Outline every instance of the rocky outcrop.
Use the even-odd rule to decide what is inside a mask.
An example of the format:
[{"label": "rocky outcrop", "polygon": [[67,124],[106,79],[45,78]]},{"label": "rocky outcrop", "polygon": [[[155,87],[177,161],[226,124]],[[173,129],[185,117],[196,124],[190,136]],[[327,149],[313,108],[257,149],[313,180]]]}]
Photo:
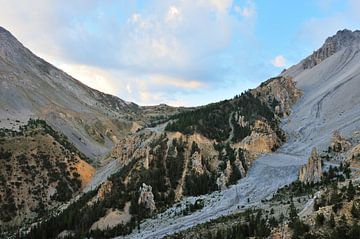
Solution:
[{"label": "rocky outcrop", "polygon": [[155,206],[154,196],[152,192],[152,187],[149,185],[145,185],[147,184],[143,183],[139,190],[140,194],[138,201],[139,206],[140,205],[143,205],[148,209],[152,212],[156,210],[156,204]]},{"label": "rocky outcrop", "polygon": [[343,137],[341,135],[339,131],[335,131],[331,140],[331,142],[330,147],[333,152],[343,152],[349,150],[352,144]]},{"label": "rocky outcrop", "polygon": [[346,30],[338,31],[337,34],[331,37],[327,38],[327,39],[321,48],[320,48],[311,55],[304,60],[303,63],[303,69],[309,69],[317,65],[324,60],[339,51],[345,48],[350,46],[355,43],[360,43],[360,31],[352,31],[345,29]]},{"label": "rocky outcrop", "polygon": [[251,134],[243,139],[239,145],[239,147],[245,149],[250,152],[254,154],[272,152],[273,150],[281,145],[281,141],[276,133],[267,123],[259,120],[257,120],[252,128]]},{"label": "rocky outcrop", "polygon": [[347,161],[358,160],[360,160],[360,144],[359,144],[355,146],[349,151],[347,158]]},{"label": "rocky outcrop", "polygon": [[100,201],[104,200],[104,199],[106,195],[106,194],[110,193],[113,185],[112,181],[105,181],[100,187],[97,193],[96,197],[96,201],[100,200]]},{"label": "rocky outcrop", "polygon": [[313,183],[318,182],[321,180],[322,172],[322,165],[320,157],[318,155],[316,148],[314,148],[311,153],[311,155],[306,165],[305,165],[300,169],[299,178],[300,181],[307,184],[309,183]]},{"label": "rocky outcrop", "polygon": [[191,157],[192,167],[192,169],[196,174],[201,175],[204,173],[204,169],[202,163],[202,158],[200,153],[196,151],[196,153],[195,151]]},{"label": "rocky outcrop", "polygon": [[227,161],[225,171],[220,173],[220,175],[217,179],[216,183],[219,189],[222,190],[226,189],[230,176],[232,172],[232,170],[231,166],[230,161]]},{"label": "rocky outcrop", "polygon": [[274,108],[275,113],[279,116],[285,116],[289,115],[292,105],[300,98],[302,94],[300,90],[296,88],[296,84],[291,77],[278,76],[280,77],[275,77],[268,80],[263,83],[258,87],[252,91],[253,95],[261,98],[263,102],[270,104],[270,107]]}]

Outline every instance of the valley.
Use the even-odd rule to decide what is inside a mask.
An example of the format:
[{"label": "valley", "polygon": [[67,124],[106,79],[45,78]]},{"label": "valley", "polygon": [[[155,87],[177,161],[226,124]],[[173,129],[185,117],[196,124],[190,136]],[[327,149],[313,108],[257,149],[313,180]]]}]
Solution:
[{"label": "valley", "polygon": [[[141,106],[90,88],[33,54],[4,29],[0,27],[0,123],[1,175],[0,204],[2,211],[0,218],[0,236],[11,238],[154,238],[175,237],[187,232],[194,233],[209,225],[215,225],[212,230],[217,234],[216,224],[229,220],[229,225],[238,225],[237,215],[266,211],[267,219],[257,216],[256,221],[269,228],[269,215],[276,215],[276,219],[292,210],[296,213],[285,220],[281,230],[291,234],[297,233],[292,224],[303,226],[297,217],[311,221],[319,198],[330,191],[330,180],[338,187],[357,187],[359,166],[360,106],[360,32],[344,30],[327,39],[322,47],[304,60],[261,84],[230,99],[198,107],[185,108],[164,105]],[[354,197],[337,199],[337,203],[357,203],[356,188]],[[321,201],[323,207],[330,207],[334,202],[326,199]],[[279,225],[271,225],[272,232],[280,230]],[[301,193],[290,191],[300,189]],[[14,200],[17,196],[23,200]]]}]

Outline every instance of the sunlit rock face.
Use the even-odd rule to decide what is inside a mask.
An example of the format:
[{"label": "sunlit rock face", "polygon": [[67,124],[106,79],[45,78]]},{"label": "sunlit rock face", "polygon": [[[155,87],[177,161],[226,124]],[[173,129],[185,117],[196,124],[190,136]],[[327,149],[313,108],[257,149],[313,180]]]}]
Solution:
[{"label": "sunlit rock face", "polygon": [[143,205],[151,211],[149,212],[152,212],[156,210],[155,202],[154,200],[154,196],[152,192],[152,187],[143,183],[139,190],[140,191],[140,195],[138,201],[139,206],[141,204]]},{"label": "sunlit rock face", "polygon": [[310,56],[303,61],[303,67],[304,69],[308,69],[314,67],[327,58],[331,56],[340,50],[341,50],[354,44],[359,43],[360,43],[360,31],[352,31],[348,30],[344,29],[346,30],[338,31],[337,34],[331,37],[327,38],[323,46],[316,51]]},{"label": "sunlit rock face", "polygon": [[332,151],[337,152],[343,152],[349,150],[352,144],[343,137],[342,136],[339,131],[335,131],[332,138],[330,147]]},{"label": "sunlit rock face", "polygon": [[311,155],[308,160],[307,164],[303,166],[300,170],[299,179],[301,182],[308,183],[312,183],[319,182],[321,179],[322,173],[322,169],[321,160],[319,156],[318,155],[316,148],[314,148],[311,153]]}]

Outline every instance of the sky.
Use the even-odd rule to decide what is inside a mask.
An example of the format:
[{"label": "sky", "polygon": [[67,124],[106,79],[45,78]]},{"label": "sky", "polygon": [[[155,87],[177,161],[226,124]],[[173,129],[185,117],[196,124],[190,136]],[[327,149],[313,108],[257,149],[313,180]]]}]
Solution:
[{"label": "sky", "polygon": [[33,52],[89,86],[141,105],[151,105],[163,103],[175,106],[197,106],[230,98],[278,74],[284,69],[298,62],[320,47],[326,38],[345,28],[352,30],[360,29],[360,0],[190,0],[121,0],[117,1],[83,0],[0,0],[0,25],[8,30]]}]

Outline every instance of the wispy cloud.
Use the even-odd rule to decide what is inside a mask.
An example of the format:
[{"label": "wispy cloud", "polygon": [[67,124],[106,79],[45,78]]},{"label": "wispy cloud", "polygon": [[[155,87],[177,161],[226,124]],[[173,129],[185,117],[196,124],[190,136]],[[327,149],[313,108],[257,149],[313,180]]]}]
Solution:
[{"label": "wispy cloud", "polygon": [[[329,14],[325,14],[321,17],[312,17],[306,21],[300,26],[298,31],[297,38],[302,41],[306,41],[311,43],[313,47],[320,47],[326,38],[334,34],[339,30],[347,28],[353,29],[358,26],[358,22],[360,19],[359,13],[360,11],[360,1],[356,0],[346,0],[342,1],[336,0],[317,0],[320,8],[327,12],[330,9],[336,9]],[[345,7],[338,9],[336,7],[339,3],[339,2],[343,3]]]},{"label": "wispy cloud", "polygon": [[170,101],[173,93],[204,88],[209,89],[223,83],[221,79],[217,78],[222,70],[221,65],[217,61],[223,50],[228,48],[233,40],[234,33],[251,31],[249,21],[255,21],[256,10],[254,1],[249,0],[240,5],[232,0],[201,0],[187,1],[182,0],[149,2],[145,1],[116,2],[110,1],[105,2],[97,0],[89,1],[79,0],[58,2],[41,0],[29,1],[14,0],[10,1],[0,0],[2,6],[0,10],[0,21],[2,25],[12,32],[27,46],[36,53],[55,64],[85,83],[100,90],[115,94],[123,98],[143,103],[153,103],[157,100],[152,96],[152,101],[146,102],[146,97],[140,97],[147,88],[139,89],[135,86],[139,81],[146,82],[146,85],[153,84],[159,88],[151,87],[152,94],[160,96],[157,103]]},{"label": "wispy cloud", "polygon": [[271,64],[276,67],[282,68],[286,66],[287,65],[286,61],[287,62],[286,58],[282,55],[279,55],[277,56],[273,59],[271,60]]}]

